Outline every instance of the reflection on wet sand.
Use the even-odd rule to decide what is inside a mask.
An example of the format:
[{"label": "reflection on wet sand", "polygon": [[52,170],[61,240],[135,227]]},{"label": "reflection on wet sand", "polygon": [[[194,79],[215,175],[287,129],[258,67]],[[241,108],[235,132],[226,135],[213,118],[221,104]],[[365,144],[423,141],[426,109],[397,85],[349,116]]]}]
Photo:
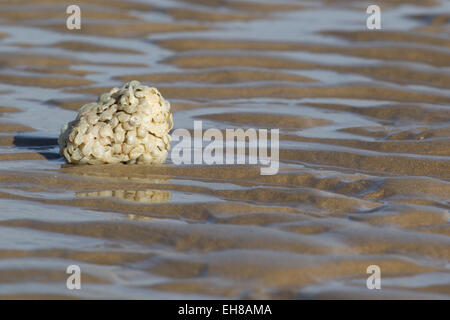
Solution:
[{"label": "reflection on wet sand", "polygon": [[[383,31],[365,31],[365,10],[358,1],[323,0],[312,3],[301,2],[204,0],[160,1],[153,3],[112,0],[81,0],[82,31],[67,31],[65,7],[57,0],[7,0],[0,5],[0,67],[0,298],[287,298],[449,298],[450,196],[450,105],[448,67],[450,63],[449,21],[444,0],[381,0]],[[124,165],[77,166],[65,164],[59,155],[56,140],[61,124],[73,119],[75,110],[101,93],[134,78],[159,88],[173,105],[175,128],[193,129],[193,120],[202,120],[205,128],[280,128],[280,172],[273,176],[261,176],[259,165],[174,165],[170,160],[161,166]],[[82,292],[69,292],[64,285],[64,271],[69,264],[79,264],[85,274]],[[366,268],[373,263],[382,269],[383,290],[375,292],[365,288]]]},{"label": "reflection on wet sand", "polygon": [[86,198],[84,197],[93,198],[113,198],[132,202],[145,203],[162,203],[170,201],[171,194],[170,192],[158,190],[100,190],[102,191],[82,192],[77,192],[75,197]]}]

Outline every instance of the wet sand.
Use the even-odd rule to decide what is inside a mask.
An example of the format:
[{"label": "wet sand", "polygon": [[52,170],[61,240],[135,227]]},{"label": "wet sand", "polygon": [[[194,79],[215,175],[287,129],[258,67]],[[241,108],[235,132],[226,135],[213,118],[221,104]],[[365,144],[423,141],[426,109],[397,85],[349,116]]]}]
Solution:
[{"label": "wet sand", "polygon": [[[65,6],[56,0],[6,0],[0,8],[0,298],[50,298],[71,299],[114,298],[184,299],[188,298],[285,299],[322,298],[355,299],[450,299],[450,94],[450,49],[448,3],[436,0],[381,0],[383,31],[367,31],[365,8],[356,1],[238,1],[204,0],[156,1],[78,0],[82,13],[82,30],[66,30]],[[75,117],[77,109],[110,88],[135,78],[158,89],[172,104],[175,127],[193,130],[193,120],[203,120],[203,128],[280,128],[280,172],[274,176],[260,176],[260,165],[175,165],[170,158],[161,166],[129,165],[74,166],[65,163],[58,153],[57,139],[60,126]],[[69,291],[66,287],[66,267],[75,263],[82,269],[82,290]],[[374,264],[381,267],[382,290],[366,289],[367,267]]]}]

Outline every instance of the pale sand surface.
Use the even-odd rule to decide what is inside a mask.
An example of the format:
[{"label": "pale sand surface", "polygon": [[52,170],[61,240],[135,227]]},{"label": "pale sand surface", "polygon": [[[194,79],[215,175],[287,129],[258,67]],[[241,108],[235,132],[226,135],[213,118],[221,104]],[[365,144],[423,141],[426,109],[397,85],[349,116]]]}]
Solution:
[{"label": "pale sand surface", "polygon": [[[364,5],[357,1],[265,1],[199,0],[159,1],[77,0],[82,10],[82,31],[65,29],[66,9],[58,0],[5,0],[0,7],[0,298],[156,298],[241,298],[450,299],[450,93],[450,47],[449,2],[442,0],[381,0],[383,31],[366,31]],[[77,109],[111,87],[133,79],[158,87],[173,106],[175,128],[193,129],[193,120],[204,120],[204,130],[212,126],[224,132],[226,128],[280,128],[280,172],[273,176],[261,176],[259,165],[174,165],[171,159],[159,166],[130,165],[68,166],[59,155],[56,141],[61,125],[75,117]],[[82,269],[82,290],[70,291],[66,288],[66,268],[75,263]],[[366,267],[378,264],[382,273],[382,290],[366,289]]]}]

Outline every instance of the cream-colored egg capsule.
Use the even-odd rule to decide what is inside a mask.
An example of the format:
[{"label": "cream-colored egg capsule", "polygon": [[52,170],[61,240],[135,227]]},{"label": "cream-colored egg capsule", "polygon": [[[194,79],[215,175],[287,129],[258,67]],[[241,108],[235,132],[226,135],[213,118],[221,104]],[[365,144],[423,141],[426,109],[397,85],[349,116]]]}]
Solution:
[{"label": "cream-colored egg capsule", "polygon": [[131,164],[136,163],[151,164],[164,162],[167,157],[171,139],[169,133],[173,125],[172,114],[170,110],[170,103],[164,99],[157,89],[142,85],[137,81],[132,81],[119,88],[114,88],[108,92],[104,93],[99,97],[98,102],[89,103],[81,107],[75,120],[63,126],[58,141],[60,148],[60,154],[66,158],[69,163],[80,164],[125,163]]}]

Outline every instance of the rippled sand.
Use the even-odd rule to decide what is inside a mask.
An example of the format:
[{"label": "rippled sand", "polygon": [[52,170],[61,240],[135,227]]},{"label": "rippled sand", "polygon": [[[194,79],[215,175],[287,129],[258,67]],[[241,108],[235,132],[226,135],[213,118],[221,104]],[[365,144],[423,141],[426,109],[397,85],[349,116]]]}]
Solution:
[{"label": "rippled sand", "polygon": [[[0,298],[333,298],[450,299],[450,94],[450,45],[449,4],[443,0],[381,0],[383,31],[366,31],[366,8],[357,1],[262,1],[201,0],[157,1],[81,0],[82,30],[65,29],[66,7],[56,0],[5,0],[0,6]],[[73,118],[78,107],[110,88],[133,78],[157,87],[173,105],[175,128],[193,129],[193,120],[204,120],[203,128],[280,128],[280,172],[273,176],[260,176],[260,167],[253,165],[174,165],[171,160],[160,166],[129,165],[71,166],[58,156],[57,138],[60,126]],[[82,290],[69,291],[66,287],[66,266],[78,264],[82,271]],[[373,264],[381,266],[382,290],[366,289],[367,267]]]}]

